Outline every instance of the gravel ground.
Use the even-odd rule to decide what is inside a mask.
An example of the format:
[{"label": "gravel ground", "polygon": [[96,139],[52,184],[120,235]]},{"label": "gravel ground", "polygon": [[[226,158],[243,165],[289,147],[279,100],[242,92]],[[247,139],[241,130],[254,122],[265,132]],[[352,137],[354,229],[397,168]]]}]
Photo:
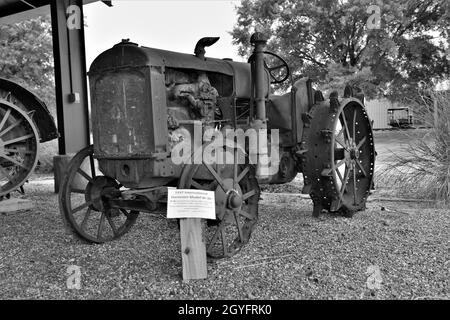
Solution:
[{"label": "gravel ground", "polygon": [[[177,224],[160,216],[142,214],[130,232],[120,239],[103,245],[92,245],[81,242],[65,231],[61,219],[51,176],[39,174],[26,186],[27,196],[37,205],[33,211],[0,214],[0,298],[5,299],[410,299],[450,299],[450,217],[448,209],[438,209],[431,203],[369,201],[367,211],[356,214],[352,219],[326,214],[317,219],[311,218],[312,202],[288,193],[301,193],[302,185],[301,175],[291,182],[281,186],[263,186],[263,198],[260,203],[260,220],[249,244],[238,254],[230,259],[208,262],[208,279],[186,282],[181,280],[181,256]],[[387,164],[389,150],[398,151],[409,139],[406,135],[388,131],[375,133],[379,165]],[[68,267],[76,265],[81,269],[81,289],[67,289]],[[385,197],[393,194],[392,190],[379,189],[376,195]],[[421,135],[427,131],[418,131],[413,134]],[[379,269],[379,278],[373,275]]]},{"label": "gravel ground", "polygon": [[[130,232],[119,240],[102,245],[91,245],[80,242],[65,232],[51,181],[42,177],[27,186],[27,197],[37,203],[34,210],[0,215],[0,298],[6,299],[310,299],[407,299],[450,298],[450,215],[443,209],[426,208],[424,204],[368,202],[368,210],[355,215],[352,219],[323,214],[318,220],[311,217],[312,204],[309,200],[291,196],[264,193],[260,206],[260,221],[249,244],[232,259],[208,262],[208,279],[186,282],[181,280],[181,259],[177,224],[161,217],[142,214]],[[67,268],[72,265],[81,267],[82,289],[67,289]],[[373,269],[380,269],[381,283],[377,288],[370,285]]]}]

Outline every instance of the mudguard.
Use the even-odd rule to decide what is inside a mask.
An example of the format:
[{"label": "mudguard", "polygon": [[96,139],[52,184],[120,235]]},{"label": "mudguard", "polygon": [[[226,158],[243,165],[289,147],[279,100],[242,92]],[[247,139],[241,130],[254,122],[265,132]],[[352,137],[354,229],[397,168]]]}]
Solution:
[{"label": "mudguard", "polygon": [[32,118],[38,128],[40,143],[52,140],[59,136],[54,119],[50,113],[45,103],[33,93],[16,82],[0,77],[0,90],[3,91],[10,92],[13,97],[20,102],[19,107],[23,108],[26,112],[30,112],[34,111]]}]

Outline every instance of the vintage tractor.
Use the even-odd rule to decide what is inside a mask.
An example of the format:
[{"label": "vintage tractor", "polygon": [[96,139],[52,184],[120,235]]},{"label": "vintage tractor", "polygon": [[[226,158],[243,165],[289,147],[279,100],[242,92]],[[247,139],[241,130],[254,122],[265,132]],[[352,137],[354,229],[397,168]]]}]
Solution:
[{"label": "vintage tractor", "polygon": [[[194,55],[142,47],[126,39],[98,56],[92,64],[89,73],[92,110],[93,144],[77,153],[70,163],[60,193],[61,212],[69,227],[81,238],[94,243],[100,243],[118,238],[130,229],[140,212],[154,212],[166,201],[167,187],[204,189],[215,192],[216,220],[206,220],[204,231],[208,256],[215,258],[228,257],[234,254],[248,241],[258,219],[259,184],[280,184],[289,182],[301,171],[304,176],[304,193],[310,194],[314,204],[313,214],[317,216],[323,210],[351,214],[364,208],[372,183],[375,157],[372,128],[363,104],[363,96],[354,97],[348,86],[342,99],[334,91],[326,101],[320,91],[314,90],[310,79],[304,78],[292,84],[291,92],[281,95],[272,95],[271,84],[291,80],[289,67],[279,55],[264,51],[266,41],[261,33],[256,33],[250,38],[255,50],[247,63],[205,57],[205,47],[213,45],[219,38],[202,38],[196,45]],[[241,132],[248,141],[244,147],[233,137],[221,144],[218,137],[228,137],[229,132]],[[184,150],[183,159],[192,160],[180,162],[173,150]],[[231,161],[220,161],[220,154],[232,155]],[[178,147],[186,142],[193,147],[186,150]],[[256,143],[248,132],[258,133]],[[212,156],[205,160],[205,151]]]},{"label": "vintage tractor", "polygon": [[49,112],[46,104],[34,94],[19,84],[8,79],[0,78],[0,200],[16,190],[23,191],[23,185],[33,172],[38,162],[39,152],[39,143],[49,141],[58,137],[56,126],[53,118]]}]

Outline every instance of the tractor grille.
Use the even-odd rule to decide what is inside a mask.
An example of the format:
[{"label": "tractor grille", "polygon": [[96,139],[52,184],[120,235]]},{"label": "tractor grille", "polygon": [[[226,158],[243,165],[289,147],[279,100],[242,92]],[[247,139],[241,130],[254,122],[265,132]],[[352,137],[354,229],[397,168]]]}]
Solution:
[{"label": "tractor grille", "polygon": [[145,75],[138,70],[122,70],[102,74],[91,78],[93,131],[94,141],[94,153],[97,158],[143,158],[150,157],[154,150],[154,146],[151,145],[152,137],[153,133],[151,129],[149,98]]}]

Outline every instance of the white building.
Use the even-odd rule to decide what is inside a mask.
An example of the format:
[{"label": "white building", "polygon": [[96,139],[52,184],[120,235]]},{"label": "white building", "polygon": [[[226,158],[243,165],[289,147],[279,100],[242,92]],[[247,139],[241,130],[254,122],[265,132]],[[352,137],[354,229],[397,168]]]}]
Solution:
[{"label": "white building", "polygon": [[399,108],[405,108],[405,106],[400,104],[391,102],[387,99],[383,98],[384,99],[366,100],[365,104],[367,112],[371,121],[373,121],[373,129],[386,129],[393,128],[389,124],[390,118],[389,120],[388,109]]}]

